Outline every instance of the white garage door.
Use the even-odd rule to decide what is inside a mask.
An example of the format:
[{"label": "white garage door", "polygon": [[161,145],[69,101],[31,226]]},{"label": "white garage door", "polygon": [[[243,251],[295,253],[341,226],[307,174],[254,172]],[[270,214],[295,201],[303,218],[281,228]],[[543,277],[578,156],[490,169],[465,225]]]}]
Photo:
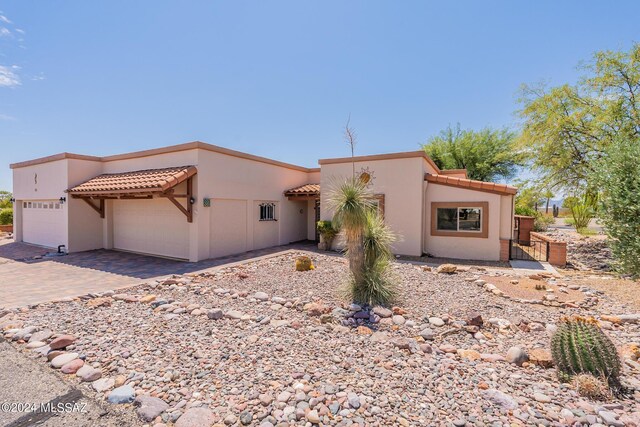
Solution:
[{"label": "white garage door", "polygon": [[210,249],[210,257],[214,258],[228,255],[241,253],[247,251],[247,200],[212,199],[211,202]]},{"label": "white garage door", "polygon": [[22,216],[23,224],[23,241],[29,243],[55,248],[59,245],[66,245],[66,224],[63,205],[57,200],[43,200],[41,201],[28,201],[23,202]]},{"label": "white garage door", "polygon": [[113,236],[114,248],[136,252],[185,259],[189,259],[189,245],[188,224],[186,216],[181,212],[169,200],[163,199],[145,200],[115,200],[113,208]]}]

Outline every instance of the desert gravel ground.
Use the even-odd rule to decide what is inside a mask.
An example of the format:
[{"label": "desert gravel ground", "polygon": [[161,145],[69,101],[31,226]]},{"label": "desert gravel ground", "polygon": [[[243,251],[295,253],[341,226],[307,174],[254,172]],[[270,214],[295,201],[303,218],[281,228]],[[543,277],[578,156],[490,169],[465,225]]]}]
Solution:
[{"label": "desert gravel ground", "polygon": [[[402,291],[393,313],[381,309],[368,326],[350,327],[342,325],[358,308],[346,304],[339,290],[348,268],[344,258],[308,252],[317,268],[307,272],[294,272],[294,258],[303,253],[292,253],[204,274],[151,282],[125,290],[8,312],[0,320],[6,336],[31,358],[47,363],[40,352],[25,348],[31,334],[48,329],[56,336],[69,333],[76,339],[65,348],[101,373],[98,383],[82,382],[74,375],[59,374],[96,399],[103,400],[114,391],[157,397],[145,413],[150,425],[272,425],[570,425],[577,422],[587,425],[640,425],[639,391],[633,391],[625,398],[599,403],[580,397],[569,385],[558,382],[554,371],[526,361],[521,367],[504,359],[516,346],[531,355],[549,347],[549,335],[560,317],[575,314],[597,316],[625,357],[625,384],[640,389],[640,366],[632,344],[640,342],[640,316],[621,319],[615,316],[635,313],[633,309],[597,290],[574,285],[593,304],[571,309],[559,303],[524,303],[485,290],[478,279],[504,281],[503,273],[476,267],[463,267],[455,274],[439,274],[408,263],[394,263],[394,272]],[[545,279],[563,289],[573,285],[559,279]],[[119,406],[137,410],[130,402]]]}]

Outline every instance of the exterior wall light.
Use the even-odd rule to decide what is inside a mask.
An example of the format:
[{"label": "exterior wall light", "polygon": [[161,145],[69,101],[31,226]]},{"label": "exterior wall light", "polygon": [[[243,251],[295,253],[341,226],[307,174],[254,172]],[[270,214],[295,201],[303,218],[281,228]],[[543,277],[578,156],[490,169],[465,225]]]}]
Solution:
[{"label": "exterior wall light", "polygon": [[190,197],[189,202],[191,205],[195,204],[195,200],[196,201],[194,197]]},{"label": "exterior wall light", "polygon": [[10,202],[13,203],[15,203],[16,199],[12,197],[11,199],[10,197]]},{"label": "exterior wall light", "polygon": [[60,203],[62,204],[66,202],[66,197],[60,197],[59,200]]}]

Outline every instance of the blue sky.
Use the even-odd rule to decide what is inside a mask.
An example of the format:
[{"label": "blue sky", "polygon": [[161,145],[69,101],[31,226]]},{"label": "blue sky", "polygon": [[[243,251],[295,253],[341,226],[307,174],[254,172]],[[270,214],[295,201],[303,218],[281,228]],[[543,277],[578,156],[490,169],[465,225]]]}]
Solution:
[{"label": "blue sky", "polygon": [[633,1],[604,2],[566,1],[495,2],[479,1],[428,2],[424,1],[187,1],[110,1],[106,2],[13,0],[0,2],[0,184],[0,189],[11,187],[10,163],[65,151],[95,155],[106,155],[198,140],[314,168],[318,158],[349,155],[341,133],[348,116],[359,137],[357,155],[412,150],[449,124],[461,123],[463,128],[517,126],[518,86],[543,80],[555,85],[577,80],[576,65],[599,49],[628,49],[633,41],[640,41],[640,3]]}]

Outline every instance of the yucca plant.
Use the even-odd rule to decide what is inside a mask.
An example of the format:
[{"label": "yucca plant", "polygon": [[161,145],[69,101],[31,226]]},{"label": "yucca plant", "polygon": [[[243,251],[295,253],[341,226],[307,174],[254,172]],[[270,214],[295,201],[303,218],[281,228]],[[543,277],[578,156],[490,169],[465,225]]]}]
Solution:
[{"label": "yucca plant", "polygon": [[396,295],[396,289],[389,273],[390,264],[393,256],[390,247],[394,239],[392,234],[377,211],[372,194],[367,189],[366,183],[358,179],[352,178],[338,184],[329,194],[329,205],[334,211],[333,223],[339,227],[344,232],[346,241],[346,254],[351,272],[348,294],[354,302],[371,305],[388,305]]},{"label": "yucca plant", "polygon": [[364,280],[364,249],[363,238],[367,224],[367,212],[374,207],[371,194],[365,184],[355,178],[351,178],[337,184],[330,192],[328,199],[329,207],[334,210],[333,222],[339,229],[343,230],[346,241],[346,253],[355,285],[360,287]]},{"label": "yucca plant", "polygon": [[395,240],[395,236],[385,223],[383,218],[376,209],[370,209],[367,213],[367,224],[363,238],[365,267],[364,274],[364,286],[358,288],[360,295],[353,295],[353,299],[371,305],[387,305],[395,299],[397,292],[395,282],[391,276],[390,269],[393,254],[391,250],[391,245]]},{"label": "yucca plant", "polygon": [[592,318],[574,317],[572,318],[563,318],[560,322],[557,330],[552,337],[551,342],[552,357],[557,368],[559,378],[563,381],[569,381],[575,376],[581,374],[590,374],[607,382],[612,391],[617,394],[623,391],[620,382],[621,362],[615,346],[611,340],[599,327],[596,320]]}]

